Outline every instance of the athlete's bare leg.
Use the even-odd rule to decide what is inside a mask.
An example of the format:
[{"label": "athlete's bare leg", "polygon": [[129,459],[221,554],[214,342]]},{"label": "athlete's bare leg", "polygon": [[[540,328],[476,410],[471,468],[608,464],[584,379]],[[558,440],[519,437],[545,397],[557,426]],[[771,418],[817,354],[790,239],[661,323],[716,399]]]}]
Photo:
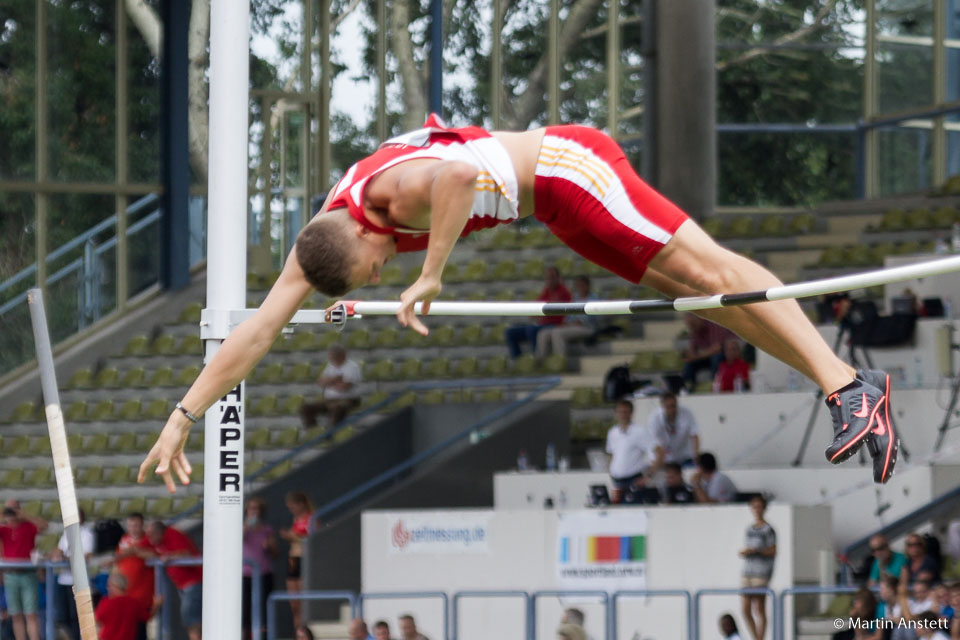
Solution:
[{"label": "athlete's bare leg", "polygon": [[[776,277],[760,265],[718,245],[691,219],[679,228],[670,241],[650,263],[649,267],[669,278],[677,281],[705,294],[734,293],[760,290],[782,285]],[[806,374],[828,395],[854,381],[855,370],[841,360],[830,348],[794,300],[785,300],[742,306],[745,313],[775,341],[781,344],[778,357],[787,356],[786,362]],[[771,346],[761,335],[758,347]],[[796,358],[789,358],[790,352],[794,353]],[[748,335],[742,334],[745,339],[751,339]]]},{"label": "athlete's bare leg", "polygon": [[[812,379],[812,373],[799,355],[774,337],[761,326],[741,307],[726,307],[693,312],[699,316],[729,329],[754,346],[777,358]],[[703,293],[669,278],[649,267],[641,280],[641,284],[652,288],[672,298],[701,296]]]}]

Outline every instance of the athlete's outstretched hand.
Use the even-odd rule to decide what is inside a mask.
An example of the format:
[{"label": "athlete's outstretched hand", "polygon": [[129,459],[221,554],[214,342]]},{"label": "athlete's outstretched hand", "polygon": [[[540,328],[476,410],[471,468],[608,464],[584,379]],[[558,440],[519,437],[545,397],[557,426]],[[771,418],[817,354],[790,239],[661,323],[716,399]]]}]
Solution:
[{"label": "athlete's outstretched hand", "polygon": [[172,474],[176,474],[182,484],[186,485],[190,484],[189,474],[193,471],[184,453],[184,447],[189,435],[189,425],[183,425],[183,416],[176,412],[168,420],[158,439],[139,468],[138,483],[142,483],[151,467],[156,464],[155,474],[161,475],[169,492],[174,493],[176,489]]},{"label": "athlete's outstretched hand", "polygon": [[397,313],[397,317],[401,325],[405,327],[410,327],[424,336],[428,335],[428,330],[415,313],[414,308],[415,302],[422,302],[422,315],[428,314],[431,301],[440,294],[442,286],[440,280],[421,274],[417,281],[400,295],[401,305]]}]

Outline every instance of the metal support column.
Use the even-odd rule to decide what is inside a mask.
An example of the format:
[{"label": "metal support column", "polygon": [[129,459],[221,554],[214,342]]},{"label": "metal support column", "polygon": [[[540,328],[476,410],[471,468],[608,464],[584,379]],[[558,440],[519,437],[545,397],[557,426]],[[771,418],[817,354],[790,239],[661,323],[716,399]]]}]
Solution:
[{"label": "metal support column", "polygon": [[330,173],[332,169],[332,158],[330,134],[330,106],[333,78],[330,51],[331,19],[331,0],[319,0],[320,58],[319,99],[318,109],[319,141],[318,148],[319,156],[317,164],[317,178],[318,192],[325,192],[330,185]]},{"label": "metal support column", "polygon": [[376,62],[377,84],[377,106],[376,113],[377,141],[387,140],[388,125],[387,118],[386,95],[387,76],[386,69],[386,57],[387,53],[386,36],[387,31],[386,0],[376,0]]},{"label": "metal support column", "polygon": [[[48,144],[47,137],[48,113],[46,84],[47,80],[47,71],[46,2],[36,2],[36,30],[35,100],[36,104],[35,162],[36,180],[40,185],[48,181]],[[36,276],[36,285],[46,294],[47,266],[47,232],[48,224],[47,217],[49,198],[46,192],[38,192],[35,197],[35,247],[37,269]]]},{"label": "metal support column", "polygon": [[[116,99],[115,103],[116,119],[115,147],[116,183],[120,188],[129,181],[128,124],[128,48],[126,10],[124,3],[116,2],[116,74],[115,87]],[[118,192],[115,197],[116,227],[117,240],[115,262],[115,294],[117,310],[125,309],[129,294],[127,225],[128,221],[126,211],[128,204],[128,196]]]},{"label": "metal support column", "polygon": [[430,88],[429,95],[430,111],[442,116],[443,92],[443,0],[431,0],[431,14],[430,37],[431,44],[430,53]]},{"label": "metal support column", "polygon": [[502,33],[504,18],[504,0],[493,0],[493,20],[491,32],[491,117],[493,130],[501,128],[502,113],[501,109],[503,97],[502,84]]},{"label": "metal support column", "polygon": [[548,85],[548,111],[547,118],[549,124],[558,124],[560,120],[560,87],[559,20],[560,0],[550,0],[550,13],[548,21],[548,43],[547,47],[548,63],[547,81]]},{"label": "metal support column", "polygon": [[[878,107],[878,67],[876,61],[876,41],[877,34],[875,0],[867,0],[866,5],[866,42],[864,64],[863,119],[868,122],[876,114]],[[862,147],[863,177],[863,193],[859,196],[867,198],[877,197],[879,191],[878,132],[877,128],[869,128],[864,133],[864,138]]]},{"label": "metal support column", "polygon": [[619,17],[620,13],[620,0],[608,0],[607,15],[607,31],[606,48],[607,94],[608,111],[607,116],[607,129],[610,136],[617,138],[619,103],[619,85],[620,35]]}]

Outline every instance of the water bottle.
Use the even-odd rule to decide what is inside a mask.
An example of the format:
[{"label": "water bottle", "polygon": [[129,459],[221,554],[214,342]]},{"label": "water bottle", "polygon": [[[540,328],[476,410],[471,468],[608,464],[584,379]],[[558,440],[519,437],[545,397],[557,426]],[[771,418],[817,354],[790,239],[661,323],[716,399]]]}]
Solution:
[{"label": "water bottle", "polygon": [[558,463],[558,471],[561,473],[565,473],[569,470],[570,464],[570,460],[568,456],[560,456]]},{"label": "water bottle", "polygon": [[565,508],[567,504],[567,494],[565,489],[561,489],[559,496],[559,504],[560,508]]},{"label": "water bottle", "polygon": [[738,375],[734,378],[733,385],[733,389],[735,393],[742,393],[744,390],[744,382],[742,377]]},{"label": "water bottle", "polygon": [[551,442],[547,444],[546,453],[546,460],[545,465],[547,471],[556,471],[557,467],[557,454],[555,444]]},{"label": "water bottle", "polygon": [[951,238],[951,248],[953,253],[960,253],[960,222],[956,222],[952,225]]},{"label": "water bottle", "polygon": [[916,355],[914,359],[914,383],[916,388],[921,388],[923,385],[923,371],[922,362],[920,356]]},{"label": "water bottle", "polygon": [[529,470],[529,460],[525,449],[521,449],[518,453],[517,460],[517,470],[521,472]]}]

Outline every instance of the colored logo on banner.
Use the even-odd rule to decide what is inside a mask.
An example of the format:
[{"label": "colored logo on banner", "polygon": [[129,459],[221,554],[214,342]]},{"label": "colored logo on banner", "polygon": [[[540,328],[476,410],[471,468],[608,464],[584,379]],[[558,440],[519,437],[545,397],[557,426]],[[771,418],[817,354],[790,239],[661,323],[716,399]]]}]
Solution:
[{"label": "colored logo on banner", "polygon": [[452,513],[426,516],[416,515],[406,515],[398,518],[389,528],[389,548],[392,553],[417,554],[443,554],[447,553],[462,554],[489,554],[489,515],[485,513]]},{"label": "colored logo on banner", "polygon": [[[583,560],[589,564],[616,563],[621,562],[643,562],[646,558],[646,536],[641,534],[636,536],[591,536],[581,539],[584,545]],[[571,537],[562,537],[560,541],[560,555],[559,560],[561,564],[569,564],[571,560],[570,550],[571,542]],[[573,545],[578,541],[573,539]]]},{"label": "colored logo on banner", "polygon": [[647,522],[646,513],[640,510],[631,510],[622,512],[606,511],[560,514],[557,531],[557,575],[560,586],[575,588],[613,590],[625,588],[636,589],[646,588]]}]

